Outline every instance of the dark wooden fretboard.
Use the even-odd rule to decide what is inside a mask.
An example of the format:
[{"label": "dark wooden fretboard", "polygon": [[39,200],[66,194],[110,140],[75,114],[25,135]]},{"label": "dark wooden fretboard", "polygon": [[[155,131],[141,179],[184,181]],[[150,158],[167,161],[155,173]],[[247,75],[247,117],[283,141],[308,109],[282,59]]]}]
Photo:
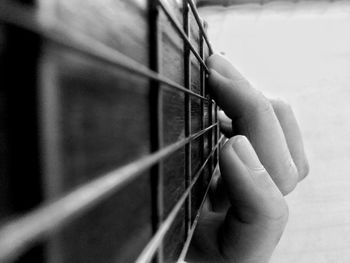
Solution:
[{"label": "dark wooden fretboard", "polygon": [[192,0],[177,1],[173,0],[42,0],[38,1],[0,1],[0,162],[0,262],[31,262],[68,263],[129,262],[181,262],[185,256],[213,175],[217,168],[218,154],[221,142],[217,119],[217,107],[206,90],[206,77],[209,73],[204,60],[213,52],[205,32],[205,27]]}]

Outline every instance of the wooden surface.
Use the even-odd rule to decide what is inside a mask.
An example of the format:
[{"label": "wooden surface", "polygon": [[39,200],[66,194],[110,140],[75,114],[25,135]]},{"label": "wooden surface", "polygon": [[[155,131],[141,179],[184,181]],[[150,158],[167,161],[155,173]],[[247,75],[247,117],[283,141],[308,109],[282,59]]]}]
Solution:
[{"label": "wooden surface", "polygon": [[350,41],[349,33],[350,21],[350,4],[344,1],[332,4],[270,4],[262,8],[257,6],[226,11],[222,9],[205,9],[201,10],[209,25],[209,34],[217,51],[223,51],[254,85],[271,96],[284,98],[292,104],[301,127],[310,163],[311,171],[309,177],[298,185],[297,189],[287,197],[290,210],[290,218],[285,232],[272,258],[271,263],[345,263],[350,262],[350,148]]},{"label": "wooden surface", "polygon": [[[41,63],[41,78],[43,125],[45,136],[45,156],[46,194],[49,199],[59,196],[74,188],[119,166],[149,154],[151,150],[149,94],[149,80],[105,65],[48,43],[45,47]],[[155,185],[151,185],[150,174],[146,173],[110,199],[53,237],[48,247],[48,262],[133,262],[151,237],[152,233],[152,191],[156,191]],[[53,0],[48,2],[43,1],[40,15],[42,23],[53,31],[57,24],[64,24],[72,35],[77,32],[119,51],[146,66],[149,66],[148,19],[147,1],[79,1]],[[179,84],[184,86],[184,49],[183,42],[165,16],[161,11],[159,18],[160,27],[160,70],[161,74]],[[162,87],[164,146],[174,143],[185,137],[185,94]],[[165,219],[185,190],[185,152],[183,148],[166,160],[163,167],[164,181],[164,217]],[[183,207],[164,242],[164,254],[165,262],[173,262],[179,256],[185,239],[185,220]],[[193,75],[191,85],[194,91],[200,92],[199,64],[192,58]],[[200,129],[201,109],[197,99],[193,112],[193,131],[197,133]],[[173,1],[168,1],[171,10],[182,24],[182,6]],[[191,26],[191,39],[199,51],[198,30],[192,17]],[[197,194],[203,194],[203,189],[208,181],[199,180]],[[193,209],[199,209],[199,200],[194,202]],[[208,107],[205,105],[204,111],[208,121]],[[202,149],[195,149],[200,152],[196,158],[202,158]],[[210,145],[206,143],[206,155]],[[206,180],[210,172],[208,168],[206,172]],[[206,120],[205,127],[210,124]]]},{"label": "wooden surface", "polygon": [[[39,50],[41,42],[38,36],[14,26],[5,26],[0,23],[0,201],[0,223],[6,222],[19,214],[27,212],[35,207],[43,201],[42,176],[40,165],[40,154],[38,110],[38,87],[37,82]],[[42,258],[42,247],[37,246],[24,256],[19,259],[18,262],[26,262],[30,261],[41,262]]]},{"label": "wooden surface", "polygon": [[[47,158],[45,162],[46,172],[47,198],[54,198],[88,181],[131,161],[135,160],[150,153],[149,98],[148,99],[149,83],[147,79],[129,75],[124,72],[48,44],[42,59],[41,71],[43,111],[43,124],[45,132]],[[117,260],[123,262],[132,262],[150,239],[152,234],[151,221],[151,189],[149,173],[147,172],[120,192],[53,237],[48,247],[49,262],[105,262]],[[144,20],[133,19],[133,13],[124,12],[124,23],[114,23],[113,31],[110,27],[111,22],[104,12],[104,3],[100,1],[98,6],[86,5],[82,8],[77,1],[60,1],[55,10],[59,10],[57,19],[64,21],[73,30],[77,30],[97,39],[146,65],[148,64],[148,46],[140,44],[147,41],[147,25]],[[126,34],[123,43],[118,32],[126,30],[135,34]],[[129,19],[138,24],[136,32],[131,30],[131,23],[126,23]],[[129,2],[124,3],[137,10],[145,15],[145,11]],[[121,6],[116,6],[110,10],[120,10]],[[98,24],[101,28],[93,26]]]},{"label": "wooden surface", "polygon": [[[157,150],[153,127],[158,120],[162,123],[164,146],[169,146],[211,125],[214,120],[211,104],[168,87],[161,86],[161,117],[154,116],[153,82],[146,78],[121,69],[85,53],[57,44],[55,36],[59,35],[59,41],[79,43],[102,50],[117,51],[144,67],[151,65],[149,34],[153,28],[149,27],[149,1],[144,0],[124,1],[41,0],[33,7],[33,1],[19,1],[26,2],[31,9],[23,9],[23,16],[38,35],[9,25],[0,24],[0,203],[0,223],[27,212],[45,202],[50,202],[61,198],[66,194],[118,168],[148,155]],[[158,229],[156,219],[157,192],[164,192],[164,214],[160,220],[165,220],[191,181],[185,171],[195,175],[216,142],[213,136],[214,132],[209,131],[185,148],[179,150],[165,160],[161,172],[164,180],[160,187],[154,179],[154,171],[146,171],[122,189],[71,222],[53,233],[44,243],[24,245],[30,248],[20,262],[133,262]],[[192,54],[186,67],[184,42],[161,10],[159,17],[159,71],[162,76],[201,95],[205,75],[200,73],[201,66]],[[185,202],[170,229],[164,239],[164,262],[174,262],[180,256],[190,221],[185,215],[192,215],[192,222],[200,206],[216,161],[208,162],[191,195],[193,202]],[[201,54],[198,24],[190,13],[189,38],[197,52]],[[183,13],[182,1],[168,0],[167,5],[182,27]],[[186,83],[185,68],[190,68],[191,79]],[[44,32],[51,35],[55,41],[39,36]],[[208,48],[204,44],[204,57],[208,57]],[[45,221],[40,214],[34,224],[39,225],[40,219]],[[76,216],[70,213],[65,222]],[[34,240],[33,229],[27,229]],[[185,125],[186,119],[192,122],[191,126]],[[64,205],[63,212],[71,211]],[[22,236],[20,240],[28,240]]]}]

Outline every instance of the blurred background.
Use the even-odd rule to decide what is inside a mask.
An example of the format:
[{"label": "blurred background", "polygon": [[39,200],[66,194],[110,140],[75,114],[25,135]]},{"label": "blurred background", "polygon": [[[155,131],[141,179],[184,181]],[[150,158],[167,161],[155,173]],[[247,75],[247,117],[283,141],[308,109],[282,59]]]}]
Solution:
[{"label": "blurred background", "polygon": [[199,2],[201,15],[208,23],[209,36],[216,52],[224,52],[232,62],[254,85],[268,96],[283,98],[292,105],[300,124],[311,169],[309,177],[302,182],[294,192],[287,197],[290,209],[290,220],[285,232],[272,259],[271,263],[350,262],[350,103],[350,1],[214,1],[206,0]]}]

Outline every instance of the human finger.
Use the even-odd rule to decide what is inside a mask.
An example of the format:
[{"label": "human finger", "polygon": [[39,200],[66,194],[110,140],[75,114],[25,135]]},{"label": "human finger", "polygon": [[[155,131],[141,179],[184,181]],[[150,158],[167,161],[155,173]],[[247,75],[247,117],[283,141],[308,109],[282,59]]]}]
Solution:
[{"label": "human finger", "polygon": [[209,79],[209,85],[213,96],[218,104],[233,122],[234,133],[245,135],[250,140],[262,163],[282,193],[287,194],[294,189],[298,181],[298,172],[290,153],[283,131],[277,118],[270,102],[260,92],[253,88],[247,80],[225,59],[219,55],[212,55],[207,62],[211,72]]},{"label": "human finger", "polygon": [[225,258],[239,262],[268,262],[269,259],[284,229],[288,216],[288,208],[283,196],[259,160],[253,148],[246,137],[242,136],[235,136],[226,143],[223,148],[220,157],[220,169],[223,181],[225,182],[231,206],[227,214],[219,235],[219,246],[222,253]]},{"label": "human finger", "polygon": [[272,105],[275,113],[280,123],[282,129],[284,133],[288,147],[294,162],[297,168],[299,177],[299,181],[303,179],[308,175],[309,171],[309,164],[306,155],[302,138],[301,132],[297,121],[293,111],[290,105],[282,100],[278,99],[269,99]]},{"label": "human finger", "polygon": [[228,138],[230,138],[234,135],[232,129],[232,120],[221,110],[219,110],[217,115],[218,117],[221,132]]}]

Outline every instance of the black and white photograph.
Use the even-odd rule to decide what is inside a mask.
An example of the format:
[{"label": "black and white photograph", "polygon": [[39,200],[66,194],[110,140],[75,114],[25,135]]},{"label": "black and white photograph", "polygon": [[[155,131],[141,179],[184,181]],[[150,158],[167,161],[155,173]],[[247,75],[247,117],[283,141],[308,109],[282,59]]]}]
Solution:
[{"label": "black and white photograph", "polygon": [[0,263],[350,263],[350,0],[0,0]]}]

